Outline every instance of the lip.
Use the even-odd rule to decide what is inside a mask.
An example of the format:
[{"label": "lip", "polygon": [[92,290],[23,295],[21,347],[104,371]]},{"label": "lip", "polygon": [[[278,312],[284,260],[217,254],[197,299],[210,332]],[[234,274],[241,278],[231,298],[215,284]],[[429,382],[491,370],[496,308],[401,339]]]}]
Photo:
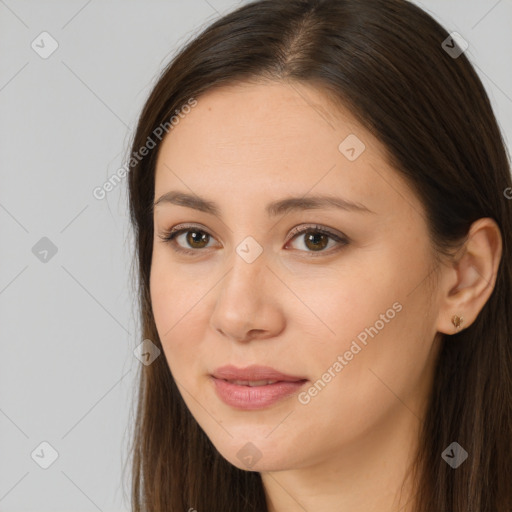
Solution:
[{"label": "lip", "polygon": [[252,365],[245,368],[238,368],[232,365],[228,365],[217,368],[212,374],[214,378],[226,380],[258,381],[259,380],[273,380],[285,382],[295,382],[307,379],[305,377],[288,375],[278,371],[270,367],[257,365]]},{"label": "lip", "polygon": [[[226,404],[237,409],[250,410],[260,409],[268,407],[279,401],[296,394],[308,380],[299,376],[288,375],[269,367],[253,365],[242,369],[231,366],[226,366],[219,368],[210,376],[218,397]],[[258,381],[260,380],[272,380],[277,382],[271,384],[256,386],[237,384],[229,381]]]}]

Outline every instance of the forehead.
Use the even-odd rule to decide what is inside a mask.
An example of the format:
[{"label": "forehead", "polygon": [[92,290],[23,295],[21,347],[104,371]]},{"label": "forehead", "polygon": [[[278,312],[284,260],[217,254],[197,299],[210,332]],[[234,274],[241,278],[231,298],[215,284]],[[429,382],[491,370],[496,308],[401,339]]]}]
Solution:
[{"label": "forehead", "polygon": [[170,188],[191,189],[201,195],[221,194],[223,190],[241,196],[264,194],[267,198],[275,192],[281,198],[283,194],[304,195],[314,188],[316,192],[332,192],[336,189],[353,200],[366,204],[385,199],[396,200],[396,195],[410,194],[406,185],[388,163],[385,149],[372,133],[362,127],[348,111],[341,106],[335,106],[323,92],[311,86],[295,83],[273,82],[269,83],[244,83],[216,88],[197,98],[197,103],[166,136],[160,148],[156,168],[155,195],[163,194]]},{"label": "forehead", "polygon": [[216,148],[216,155],[228,157],[231,150],[238,155],[242,152],[233,150],[243,149],[245,153],[260,151],[263,156],[270,156],[274,150],[283,158],[292,156],[292,152],[298,155],[320,153],[310,150],[321,144],[320,149],[325,150],[329,145],[336,153],[341,136],[355,133],[377,152],[384,152],[378,141],[357,122],[349,112],[340,105],[336,107],[323,92],[311,86],[290,82],[265,82],[263,83],[243,83],[215,88],[199,97],[196,105],[189,114],[182,116],[179,125],[175,127],[166,138],[164,145],[178,146],[185,142],[189,144],[191,139],[197,139],[196,150]]}]

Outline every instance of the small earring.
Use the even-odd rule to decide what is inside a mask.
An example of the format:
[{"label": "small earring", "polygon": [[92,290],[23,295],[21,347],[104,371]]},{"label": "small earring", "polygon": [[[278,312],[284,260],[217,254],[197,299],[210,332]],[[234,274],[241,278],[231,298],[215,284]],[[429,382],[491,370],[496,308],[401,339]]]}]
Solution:
[{"label": "small earring", "polygon": [[465,319],[461,316],[455,315],[452,318],[452,322],[454,326],[455,326],[457,330],[460,329],[464,320]]}]

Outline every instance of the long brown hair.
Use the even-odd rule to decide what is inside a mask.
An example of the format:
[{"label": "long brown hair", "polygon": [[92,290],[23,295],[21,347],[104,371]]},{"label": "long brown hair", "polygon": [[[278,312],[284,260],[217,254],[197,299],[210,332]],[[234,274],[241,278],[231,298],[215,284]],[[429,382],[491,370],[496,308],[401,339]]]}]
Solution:
[{"label": "long brown hair", "polygon": [[[344,106],[385,145],[392,165],[402,174],[424,205],[433,246],[441,255],[466,236],[471,223],[482,217],[492,217],[501,229],[503,250],[494,291],[473,324],[452,336],[444,334],[415,465],[418,477],[414,500],[416,512],[509,512],[512,508],[512,226],[510,160],[486,91],[464,52],[457,57],[442,44],[451,35],[425,11],[404,0],[261,0],[247,4],[215,21],[187,44],[162,72],[142,111],[133,140],[132,152],[137,152],[151,137],[157,147],[132,163],[128,176],[130,213],[136,240],[137,287],[143,339],[149,339],[162,350],[153,315],[149,291],[149,278],[152,255],[155,166],[160,142],[154,132],[194,97],[198,102],[203,92],[240,81],[272,80],[313,84]],[[150,366],[141,365],[132,446],[132,511],[262,512],[267,510],[260,473],[236,469],[219,454],[185,406],[164,357],[158,357]],[[454,471],[440,455],[455,440],[470,454],[468,460]],[[448,47],[459,48],[450,38]]]}]

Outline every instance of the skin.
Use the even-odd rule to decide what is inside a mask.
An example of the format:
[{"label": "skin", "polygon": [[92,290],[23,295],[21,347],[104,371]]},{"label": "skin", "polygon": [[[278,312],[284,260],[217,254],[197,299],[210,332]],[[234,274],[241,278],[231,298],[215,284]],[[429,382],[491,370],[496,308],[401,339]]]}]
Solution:
[{"label": "skin", "polygon": [[[463,315],[465,328],[473,322],[493,290],[501,249],[499,229],[491,219],[480,219],[472,226],[468,240],[455,260],[436,264],[421,202],[387,160],[384,147],[343,108],[335,108],[320,91],[304,84],[278,82],[230,85],[206,93],[163,141],[156,166],[155,199],[172,190],[196,194],[218,204],[222,214],[217,216],[180,205],[161,203],[154,208],[154,241],[150,286],[154,317],[165,355],[187,407],[221,454],[237,468],[261,472],[270,512],[348,510],[356,512],[411,510],[412,482],[404,481],[415,450],[442,333],[453,334],[452,315]],[[268,365],[282,372],[308,378],[307,391],[348,349],[361,332],[373,325],[397,302],[401,307],[350,361],[305,405],[293,395],[265,409],[245,411],[228,406],[218,398],[208,376],[215,369],[228,363],[242,368],[251,364]],[[373,213],[326,208],[295,211],[269,218],[264,205],[273,200],[329,193],[362,204]],[[305,234],[288,236],[293,227],[319,225],[350,238],[345,246],[328,237],[324,243],[308,244]],[[184,222],[211,236],[203,242],[187,243],[186,232],[167,244],[159,236],[170,228]],[[352,162],[337,147],[351,133],[365,144],[365,150]],[[236,253],[237,246],[250,235],[264,251],[250,264]],[[250,442],[257,448],[260,459],[250,469],[236,454]],[[195,251],[194,256],[175,252],[175,246]]]}]

